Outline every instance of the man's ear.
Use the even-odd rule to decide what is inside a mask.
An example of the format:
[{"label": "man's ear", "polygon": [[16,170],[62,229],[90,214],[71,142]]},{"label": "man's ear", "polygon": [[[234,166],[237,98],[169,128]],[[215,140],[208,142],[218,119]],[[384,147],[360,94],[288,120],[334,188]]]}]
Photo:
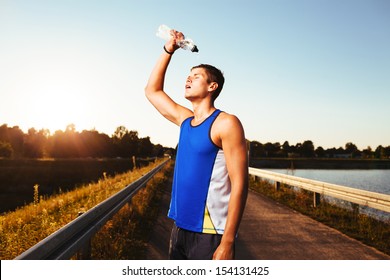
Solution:
[{"label": "man's ear", "polygon": [[218,87],[218,83],[214,82],[211,82],[209,86],[209,90],[210,92],[214,92]]}]

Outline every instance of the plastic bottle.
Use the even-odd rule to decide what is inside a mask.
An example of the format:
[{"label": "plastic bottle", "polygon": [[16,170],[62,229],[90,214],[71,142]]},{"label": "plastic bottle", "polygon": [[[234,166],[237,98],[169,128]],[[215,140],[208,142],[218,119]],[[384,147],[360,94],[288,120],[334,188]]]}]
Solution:
[{"label": "plastic bottle", "polygon": [[[192,39],[188,38],[184,38],[184,39],[178,42],[177,44],[180,48],[194,52],[198,52],[199,51],[197,47],[194,43]],[[167,41],[171,38],[170,32],[171,30],[172,29],[165,25],[160,25],[156,34],[156,36],[157,36]]]}]

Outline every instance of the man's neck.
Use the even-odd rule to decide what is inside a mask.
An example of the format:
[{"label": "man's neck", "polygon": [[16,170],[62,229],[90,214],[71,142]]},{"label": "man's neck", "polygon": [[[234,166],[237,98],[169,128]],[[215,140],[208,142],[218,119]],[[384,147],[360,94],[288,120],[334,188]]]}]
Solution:
[{"label": "man's neck", "polygon": [[204,103],[193,103],[194,121],[196,123],[200,123],[214,112],[216,108],[215,109],[214,104],[207,103],[203,102]]}]

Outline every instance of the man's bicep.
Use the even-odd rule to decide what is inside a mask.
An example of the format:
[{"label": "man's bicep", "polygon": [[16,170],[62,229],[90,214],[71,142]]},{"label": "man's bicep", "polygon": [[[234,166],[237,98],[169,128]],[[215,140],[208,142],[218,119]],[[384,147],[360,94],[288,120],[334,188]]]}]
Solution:
[{"label": "man's bicep", "polygon": [[222,140],[223,147],[226,158],[229,175],[232,180],[237,180],[242,182],[246,180],[248,169],[247,149],[246,144],[245,133],[240,121],[235,117],[230,122],[226,129],[223,133]]},{"label": "man's bicep", "polygon": [[193,113],[189,109],[184,107],[180,105],[174,101],[163,91],[159,91],[151,95],[147,95],[148,99],[155,108],[166,118],[180,127],[182,121]]}]

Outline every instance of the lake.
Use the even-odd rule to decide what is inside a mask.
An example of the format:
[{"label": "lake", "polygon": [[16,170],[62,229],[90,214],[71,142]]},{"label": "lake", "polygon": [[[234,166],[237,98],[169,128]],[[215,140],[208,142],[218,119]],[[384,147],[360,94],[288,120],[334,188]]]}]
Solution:
[{"label": "lake", "polygon": [[[375,169],[363,170],[341,170],[339,169],[335,170],[313,169],[264,169],[266,170],[279,173],[320,181],[369,191],[386,194],[390,194],[390,170],[379,170]],[[362,213],[369,214],[386,221],[390,221],[390,213],[366,207],[360,207]],[[349,204],[336,199],[327,197],[326,199],[331,202],[340,205],[345,205],[349,208]]]},{"label": "lake", "polygon": [[386,169],[380,170],[375,169],[361,170],[342,170],[306,169],[296,169],[292,170],[288,169],[265,169],[267,170],[284,174],[293,175],[299,177],[330,183],[336,184],[344,186],[356,188],[365,190],[375,192],[386,194],[390,194],[390,170]]}]

